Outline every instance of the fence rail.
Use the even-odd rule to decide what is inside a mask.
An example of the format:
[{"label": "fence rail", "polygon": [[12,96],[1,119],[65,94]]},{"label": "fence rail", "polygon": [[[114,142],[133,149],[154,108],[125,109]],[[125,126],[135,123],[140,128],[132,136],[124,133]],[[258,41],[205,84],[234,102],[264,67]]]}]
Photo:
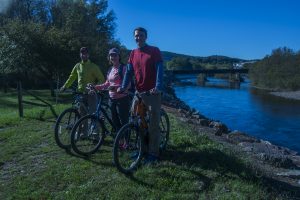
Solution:
[{"label": "fence rail", "polygon": [[[26,90],[22,89],[22,85],[21,82],[18,82],[18,88],[17,86],[18,94],[18,100],[19,116],[22,117],[24,116],[23,108],[23,104],[27,104],[36,106],[45,107],[49,107],[49,108],[56,119],[58,116],[55,111],[52,105],[46,101],[34,94],[33,93]],[[39,103],[23,100],[23,92],[33,97],[37,100],[41,102],[42,103]]]}]

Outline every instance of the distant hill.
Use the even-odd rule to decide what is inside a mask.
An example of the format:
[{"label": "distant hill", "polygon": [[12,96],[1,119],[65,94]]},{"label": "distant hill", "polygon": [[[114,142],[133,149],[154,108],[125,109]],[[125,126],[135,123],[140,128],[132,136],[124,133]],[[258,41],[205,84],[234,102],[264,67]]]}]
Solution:
[{"label": "distant hill", "polygon": [[205,57],[197,56],[193,56],[182,54],[175,53],[166,51],[162,51],[163,59],[163,60],[167,62],[171,60],[175,57],[182,57],[186,58],[202,60],[202,62],[206,62],[208,63],[216,61],[220,62],[229,63],[235,63],[244,62],[248,62],[248,60],[236,58],[226,57],[228,56],[217,55],[213,55]]},{"label": "distant hill", "polygon": [[[199,65],[193,68],[195,68],[196,69],[200,67],[209,68],[213,66],[214,66],[218,68],[227,68],[234,65],[241,65],[242,67],[243,63],[245,63],[252,62],[249,60],[242,59],[236,58],[232,58],[227,56],[217,55],[213,55],[204,57],[200,56],[193,56],[166,51],[162,51],[163,60],[167,66],[168,62],[170,66],[178,66],[176,65],[186,66]],[[131,50],[129,50],[125,53],[129,56]],[[187,63],[178,62],[178,59],[182,61],[183,60],[187,61],[185,62]]]}]

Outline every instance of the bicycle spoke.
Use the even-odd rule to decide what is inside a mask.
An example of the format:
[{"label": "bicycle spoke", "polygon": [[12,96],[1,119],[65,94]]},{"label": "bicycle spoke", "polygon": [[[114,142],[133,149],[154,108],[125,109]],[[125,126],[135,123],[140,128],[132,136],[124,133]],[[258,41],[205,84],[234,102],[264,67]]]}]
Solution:
[{"label": "bicycle spoke", "polygon": [[117,167],[121,172],[125,173],[129,173],[133,171],[137,166],[141,158],[141,141],[139,137],[139,134],[135,128],[130,124],[126,124],[128,125],[123,126],[119,132],[116,138],[114,145],[114,161]]},{"label": "bicycle spoke", "polygon": [[70,145],[70,139],[71,131],[72,129],[79,117],[79,114],[76,109],[70,108],[62,112],[58,118],[56,123],[55,126],[55,139],[57,144],[62,148],[68,148]]},{"label": "bicycle spoke", "polygon": [[99,120],[96,119],[96,117],[92,115],[89,115],[82,118],[77,122],[72,131],[71,142],[73,150],[77,153],[83,155],[88,155],[96,152],[102,143],[103,139],[103,127]]}]

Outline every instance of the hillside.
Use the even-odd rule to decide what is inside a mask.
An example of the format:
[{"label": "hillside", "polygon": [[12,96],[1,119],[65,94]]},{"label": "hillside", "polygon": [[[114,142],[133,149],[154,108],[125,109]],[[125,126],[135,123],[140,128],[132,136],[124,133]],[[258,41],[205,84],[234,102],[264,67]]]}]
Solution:
[{"label": "hillside", "polygon": [[192,59],[199,59],[203,61],[204,62],[212,63],[217,61],[219,62],[223,62],[228,63],[228,62],[232,63],[243,62],[247,62],[248,60],[241,59],[237,58],[232,58],[227,56],[219,55],[213,55],[205,57],[201,56],[193,56],[182,54],[175,53],[166,51],[162,51],[163,59],[165,61],[169,61],[173,59],[175,57],[180,57]]}]

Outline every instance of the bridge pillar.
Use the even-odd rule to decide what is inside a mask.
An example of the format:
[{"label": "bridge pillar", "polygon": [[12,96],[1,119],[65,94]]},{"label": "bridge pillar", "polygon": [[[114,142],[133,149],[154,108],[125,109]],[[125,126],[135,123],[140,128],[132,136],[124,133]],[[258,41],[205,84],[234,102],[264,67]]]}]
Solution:
[{"label": "bridge pillar", "polygon": [[207,81],[207,75],[202,73],[198,75],[197,78],[197,85],[201,86],[205,86],[205,82]]},{"label": "bridge pillar", "polygon": [[240,88],[240,84],[241,80],[240,73],[231,73],[229,76],[230,89],[231,88]]}]

